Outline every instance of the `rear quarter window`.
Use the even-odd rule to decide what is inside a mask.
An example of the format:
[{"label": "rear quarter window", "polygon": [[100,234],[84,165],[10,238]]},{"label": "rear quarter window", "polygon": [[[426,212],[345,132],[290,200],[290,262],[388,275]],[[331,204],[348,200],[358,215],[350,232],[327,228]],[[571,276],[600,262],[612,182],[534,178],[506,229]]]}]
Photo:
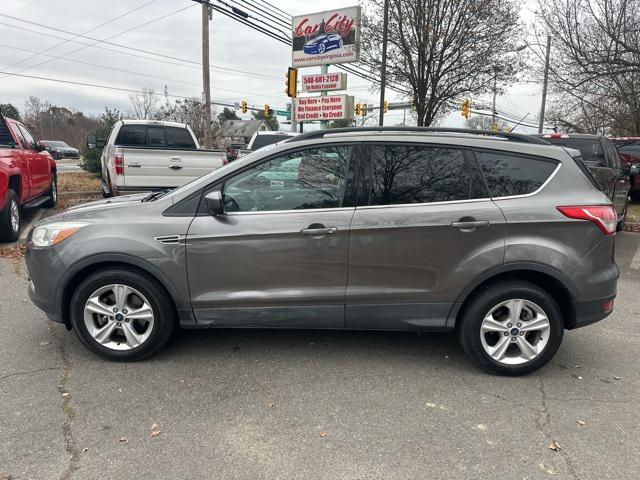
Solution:
[{"label": "rear quarter window", "polygon": [[491,197],[501,197],[523,195],[532,193],[539,189],[549,178],[558,166],[557,162],[551,160],[547,161],[539,158],[492,152],[476,152],[479,166],[484,177]]},{"label": "rear quarter window", "polygon": [[147,146],[147,126],[143,125],[123,125],[119,131],[115,143],[116,145],[125,146]]},{"label": "rear quarter window", "polygon": [[186,128],[170,127],[166,127],[166,143],[168,147],[172,148],[176,148],[195,149],[196,146],[192,137],[190,133]]}]

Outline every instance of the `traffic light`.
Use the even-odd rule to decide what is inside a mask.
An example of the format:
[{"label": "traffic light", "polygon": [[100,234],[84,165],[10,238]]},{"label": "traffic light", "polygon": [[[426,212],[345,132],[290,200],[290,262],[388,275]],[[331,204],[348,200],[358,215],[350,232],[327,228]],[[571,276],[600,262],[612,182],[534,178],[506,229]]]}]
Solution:
[{"label": "traffic light", "polygon": [[470,109],[471,107],[470,100],[467,99],[462,102],[461,109],[461,115],[467,119],[470,117],[471,113]]},{"label": "traffic light", "polygon": [[360,102],[355,105],[355,112],[356,116],[361,116],[362,114],[362,110]]},{"label": "traffic light", "polygon": [[387,113],[389,109],[388,101],[386,100],[384,100],[383,109],[385,114],[386,113]]},{"label": "traffic light", "polygon": [[264,107],[263,112],[264,118],[269,118],[270,114],[270,108],[268,104],[265,104]]},{"label": "traffic light", "polygon": [[297,81],[298,69],[289,66],[286,78],[286,87],[285,91],[288,97],[293,98],[297,97]]},{"label": "traffic light", "polygon": [[367,105],[365,102],[362,106],[362,116],[366,116],[367,114]]},{"label": "traffic light", "polygon": [[241,112],[246,114],[248,109],[246,100],[243,100],[241,104]]},{"label": "traffic light", "polygon": [[492,127],[492,131],[495,132],[499,132],[499,128],[497,123],[493,123]]}]

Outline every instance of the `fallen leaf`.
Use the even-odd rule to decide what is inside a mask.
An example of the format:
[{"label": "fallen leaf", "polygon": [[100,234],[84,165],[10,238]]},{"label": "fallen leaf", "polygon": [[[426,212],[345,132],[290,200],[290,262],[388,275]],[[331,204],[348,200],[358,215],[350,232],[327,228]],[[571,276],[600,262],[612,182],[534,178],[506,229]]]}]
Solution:
[{"label": "fallen leaf", "polygon": [[486,431],[487,429],[486,425],[482,424],[478,424],[476,427],[477,429],[482,431]]},{"label": "fallen leaf", "polygon": [[615,379],[613,380],[620,380],[621,378],[617,376],[612,377]]},{"label": "fallen leaf", "polygon": [[63,392],[62,395],[63,397],[67,397],[69,394],[68,392]]},{"label": "fallen leaf", "polygon": [[328,434],[328,432],[324,431],[322,431],[319,433],[320,437],[325,438]]},{"label": "fallen leaf", "polygon": [[159,427],[160,426],[156,423],[153,423],[151,427],[151,430],[157,430]]},{"label": "fallen leaf", "polygon": [[270,401],[267,403],[267,406],[271,408],[272,407],[274,406],[274,403]]},{"label": "fallen leaf", "polygon": [[585,422],[581,420],[577,420],[577,424],[583,426],[585,425]]},{"label": "fallen leaf", "polygon": [[548,447],[550,449],[555,451],[559,451],[561,450],[561,446],[560,445],[556,440],[552,440]]},{"label": "fallen leaf", "polygon": [[122,443],[128,443],[128,439],[125,437],[123,437],[119,439],[119,442]]},{"label": "fallen leaf", "polygon": [[154,437],[160,435],[160,430],[154,430],[150,433],[150,437]]},{"label": "fallen leaf", "polygon": [[44,342],[39,342],[39,345],[42,346],[46,346],[50,344],[50,341],[42,341]]},{"label": "fallen leaf", "polygon": [[83,452],[87,452],[88,450],[88,449],[86,446],[84,449],[83,447]]}]

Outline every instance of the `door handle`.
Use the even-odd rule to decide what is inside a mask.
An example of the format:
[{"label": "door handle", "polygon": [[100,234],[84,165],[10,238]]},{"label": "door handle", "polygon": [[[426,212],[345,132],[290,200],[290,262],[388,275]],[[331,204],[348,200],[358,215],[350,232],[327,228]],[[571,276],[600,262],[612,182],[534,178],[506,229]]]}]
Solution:
[{"label": "door handle", "polygon": [[178,170],[183,168],[183,166],[181,165],[170,165],[169,168],[174,170]]},{"label": "door handle", "polygon": [[489,227],[490,222],[486,220],[481,220],[479,221],[474,220],[470,221],[459,221],[451,223],[451,227],[459,229],[462,231],[471,231],[477,228]]},{"label": "door handle", "polygon": [[311,228],[306,228],[301,230],[300,232],[305,235],[318,235],[335,234],[338,230],[338,228],[334,227],[315,227]]}]

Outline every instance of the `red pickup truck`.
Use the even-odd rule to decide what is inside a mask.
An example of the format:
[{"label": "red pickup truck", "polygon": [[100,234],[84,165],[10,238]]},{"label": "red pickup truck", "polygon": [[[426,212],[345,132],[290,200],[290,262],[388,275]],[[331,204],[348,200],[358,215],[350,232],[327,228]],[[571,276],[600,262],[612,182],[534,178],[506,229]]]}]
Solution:
[{"label": "red pickup truck", "polygon": [[39,145],[26,128],[21,123],[3,116],[0,111],[0,241],[14,242],[19,238],[21,223],[21,213],[24,208],[46,207],[50,208],[55,206],[57,199],[56,162],[46,150],[44,146]]}]

